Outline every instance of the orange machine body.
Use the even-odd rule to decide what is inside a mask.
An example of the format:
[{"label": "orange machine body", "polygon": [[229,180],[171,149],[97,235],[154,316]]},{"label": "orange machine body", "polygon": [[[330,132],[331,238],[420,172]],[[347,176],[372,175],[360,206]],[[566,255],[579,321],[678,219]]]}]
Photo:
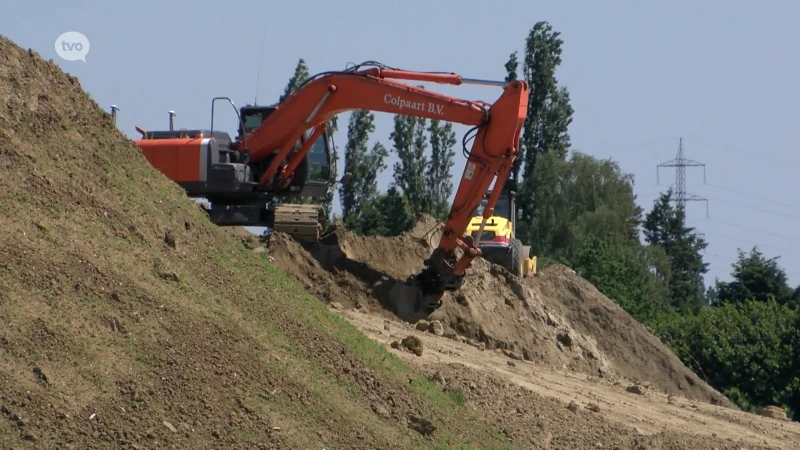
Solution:
[{"label": "orange machine body", "polygon": [[200,138],[152,139],[154,140],[145,139],[134,141],[150,164],[166,176],[177,183],[197,182],[205,182],[207,177],[207,169],[209,161],[209,154],[213,146],[213,139]]}]

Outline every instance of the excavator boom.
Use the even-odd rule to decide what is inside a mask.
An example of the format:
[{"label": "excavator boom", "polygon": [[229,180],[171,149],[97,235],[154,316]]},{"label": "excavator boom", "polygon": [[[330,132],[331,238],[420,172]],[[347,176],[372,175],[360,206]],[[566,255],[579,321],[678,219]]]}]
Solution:
[{"label": "excavator boom", "polygon": [[[293,205],[263,209],[264,199],[287,195],[323,196],[324,192],[313,186],[312,174],[327,173],[327,165],[320,163],[320,157],[330,159],[326,125],[331,118],[342,112],[361,109],[454,122],[472,126],[463,140],[466,163],[438,246],[424,262],[425,270],[408,280],[417,294],[415,310],[438,308],[445,292],[459,288],[473,259],[481,254],[471,237],[464,234],[475,211],[494,181],[494,188],[483,211],[484,222],[490,217],[517,155],[522,126],[527,114],[529,86],[519,79],[508,82],[468,79],[453,73],[405,71],[370,62],[341,71],[324,72],[309,79],[279,105],[267,107],[242,107],[239,113],[240,133],[235,140],[213,129],[213,100],[211,130],[149,132],[139,129],[143,138],[136,141],[148,160],[193,195],[213,199],[212,221],[218,224],[259,226],[275,223],[310,241],[317,239],[319,228],[314,222],[321,208]],[[493,104],[460,99],[403,83],[398,80],[457,85],[474,84],[503,87],[503,92]],[[471,150],[467,151],[468,134],[474,138]],[[327,175],[314,175],[316,181]]]},{"label": "excavator boom", "polygon": [[[346,111],[361,109],[450,121],[470,125],[478,125],[488,120],[488,111],[483,103],[462,100],[388,79],[389,76],[412,80],[456,84],[465,83],[462,78],[453,74],[431,74],[378,68],[359,71],[348,71],[324,73],[309,80],[287,99],[257,128],[240,140],[238,149],[244,152],[246,144],[251,161],[259,161],[273,155],[271,164],[259,175],[259,181],[266,189],[284,184],[291,175],[291,162],[280,168],[281,163],[285,160],[300,136],[310,128],[322,128],[331,117]],[[301,149],[293,158],[302,159],[305,153]]]},{"label": "excavator boom", "polygon": [[[455,122],[473,126],[474,139],[439,245],[425,262],[425,269],[410,280],[419,290],[418,305],[430,310],[439,308],[444,292],[460,288],[468,266],[481,252],[465,233],[473,212],[483,199],[494,180],[495,186],[483,213],[484,222],[492,216],[497,199],[507,179],[518,150],[521,130],[527,115],[529,88],[526,82],[518,80],[507,82],[465,79],[456,74],[413,72],[381,67],[360,70],[356,68],[346,71],[324,73],[310,79],[281,104],[261,125],[245,137],[251,160],[257,161],[277,153],[267,168],[259,174],[259,183],[266,189],[286,183],[295,161],[305,157],[302,149],[281,167],[300,136],[310,128],[319,129],[334,115],[351,110],[362,109]],[[467,83],[504,86],[503,94],[492,104],[463,100],[395,81],[391,78],[415,81],[458,85]],[[464,252],[460,257],[455,256],[458,248]]]}]

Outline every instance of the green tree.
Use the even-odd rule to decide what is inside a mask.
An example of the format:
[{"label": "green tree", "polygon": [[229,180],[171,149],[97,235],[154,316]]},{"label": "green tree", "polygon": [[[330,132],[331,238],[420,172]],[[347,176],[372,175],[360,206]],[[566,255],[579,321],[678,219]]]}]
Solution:
[{"label": "green tree", "polygon": [[739,250],[737,261],[733,264],[732,281],[726,282],[716,281],[711,297],[715,303],[730,303],[735,304],[742,303],[748,300],[765,301],[774,300],[781,304],[794,303],[794,289],[789,286],[787,276],[783,269],[777,263],[778,257],[767,259],[755,246],[748,254]]},{"label": "green tree", "polygon": [[659,249],[642,247],[623,235],[610,235],[603,237],[588,233],[580,238],[573,260],[572,268],[604,294],[611,299],[640,322],[645,323],[655,320],[668,311],[666,286],[651,273],[651,268],[663,265],[666,259]]},{"label": "green tree", "polygon": [[394,131],[389,135],[393,143],[393,151],[398,155],[398,160],[394,165],[394,183],[408,199],[415,213],[430,212],[431,206],[428,196],[428,189],[426,185],[426,170],[429,164],[426,155],[427,140],[425,134],[425,119],[412,116],[400,115],[394,115]]},{"label": "green tree", "polygon": [[450,172],[454,164],[455,153],[453,149],[457,141],[450,122],[442,126],[439,120],[431,120],[428,130],[430,134],[431,154],[429,165],[426,173],[427,181],[426,186],[428,190],[427,197],[430,202],[430,214],[439,219],[443,219],[449,214],[450,206],[448,199],[453,192],[453,185]]},{"label": "green tree", "polygon": [[387,192],[387,193],[379,198],[379,206],[381,210],[385,212],[385,216],[387,220],[386,229],[387,229],[386,236],[397,236],[403,232],[410,231],[414,225],[415,221],[414,210],[407,198],[393,185]]},{"label": "green tree", "polygon": [[309,70],[304,59],[300,58],[295,68],[293,76],[291,77],[277,103],[282,103],[285,99],[297,90],[310,76]]},{"label": "green tree", "polygon": [[[682,311],[695,310],[704,304],[704,298],[703,275],[708,271],[708,264],[704,263],[701,252],[707,247],[707,243],[694,232],[694,228],[686,226],[685,219],[685,212],[682,206],[672,206],[673,193],[670,189],[656,200],[653,207],[646,217],[644,224],[644,233],[647,244],[661,246],[670,260],[670,273],[666,281],[669,288],[670,301],[673,306]],[[662,272],[662,278],[666,278]]]},{"label": "green tree", "polygon": [[509,55],[509,60],[506,62],[505,67],[507,74],[504,81],[508,82],[518,79],[517,69],[519,65],[518,58],[518,53],[519,52],[515,51]]},{"label": "green tree", "polygon": [[370,151],[368,145],[370,134],[375,130],[374,119],[374,114],[367,110],[356,110],[351,113],[348,129],[348,141],[345,148],[345,171],[351,174],[351,180],[348,184],[340,186],[339,191],[343,214],[343,220],[347,226],[357,223],[362,208],[372,200],[377,193],[377,175],[386,168],[384,161],[388,153],[382,144],[376,143]]},{"label": "green tree", "polygon": [[603,238],[611,235],[626,238],[632,243],[638,243],[637,228],[640,224],[642,211],[635,201],[632,175],[623,172],[617,163],[609,160],[601,160],[579,152],[573,152],[569,160],[561,160],[556,154],[544,154],[541,160],[542,173],[537,182],[547,195],[541,196],[537,212],[531,225],[533,232],[527,240],[531,245],[535,254],[547,256],[567,264],[571,262],[577,243],[582,237],[591,235]]},{"label": "green tree", "polygon": [[411,229],[414,224],[413,209],[405,196],[400,193],[396,186],[392,186],[385,194],[381,194],[373,198],[362,210],[361,220],[350,229],[360,234],[370,236],[374,235],[383,236],[396,236]]},{"label": "green tree", "polygon": [[650,320],[668,307],[666,284],[653,273],[668,272],[668,261],[661,247],[643,246],[638,239],[643,211],[636,203],[633,176],[622,171],[618,164],[610,160],[601,160],[579,152],[573,152],[568,160],[562,160],[556,153],[543,154],[540,160],[543,175],[537,180],[542,190],[551,193],[541,197],[532,227],[535,232],[529,241],[535,253],[544,261],[554,261],[570,266],[628,312],[640,321]]},{"label": "green tree", "polygon": [[[547,168],[539,168],[537,163],[543,154],[554,154],[557,159],[565,160],[571,144],[568,133],[568,128],[572,121],[573,109],[570,104],[569,94],[566,88],[559,88],[555,73],[561,62],[563,40],[547,21],[540,21],[533,26],[526,40],[523,62],[523,78],[531,88],[528,104],[527,118],[523,126],[519,152],[512,169],[512,178],[516,181],[520,191],[518,205],[522,211],[518,228],[520,237],[525,241],[531,241],[538,231],[533,228],[540,202],[547,202],[542,197],[549,195],[559,195],[543,188],[539,181],[541,177],[546,175]],[[508,80],[516,78],[518,65],[517,53],[513,52],[505,66]],[[520,180],[520,174],[524,163],[524,174]]]},{"label": "green tree", "polygon": [[726,394],[730,400],[745,409],[754,412],[756,408],[775,405],[788,409],[788,415],[797,417],[800,406],[800,313],[771,299],[766,301],[748,300],[738,303],[723,303],[716,307],[703,307],[697,315],[672,316],[670,320],[659,321],[656,326],[656,332],[664,343],[668,345],[685,364],[716,389]]}]

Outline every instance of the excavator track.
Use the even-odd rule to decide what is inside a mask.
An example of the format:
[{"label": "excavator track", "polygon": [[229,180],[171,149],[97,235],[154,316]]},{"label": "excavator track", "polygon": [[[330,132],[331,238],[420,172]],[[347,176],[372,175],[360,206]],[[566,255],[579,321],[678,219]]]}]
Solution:
[{"label": "excavator track", "polygon": [[307,204],[282,204],[276,206],[274,212],[274,223],[273,230],[291,235],[294,239],[304,242],[317,242],[325,226],[327,220],[323,205]]}]

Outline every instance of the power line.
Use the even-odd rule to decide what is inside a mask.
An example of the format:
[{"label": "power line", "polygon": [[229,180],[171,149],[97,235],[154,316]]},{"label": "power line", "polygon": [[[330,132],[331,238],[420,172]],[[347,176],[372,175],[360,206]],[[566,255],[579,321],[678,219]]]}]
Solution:
[{"label": "power line", "polygon": [[713,219],[709,218],[707,220],[719,223],[738,228],[748,231],[762,234],[777,238],[783,239],[795,242],[800,243],[800,239],[794,237],[786,236],[766,231],[760,230],[753,228],[717,219]]},{"label": "power line", "polygon": [[[686,193],[685,186],[686,174],[685,176],[686,167],[703,167],[704,171],[704,185],[705,183],[705,164],[685,158],[681,137],[679,141],[679,146],[678,153],[675,159],[666,162],[658,165],[657,167],[672,167],[676,168],[676,180],[675,184],[676,198],[675,202],[679,205],[685,205],[685,201],[705,201],[707,206],[707,215],[706,220],[712,221],[753,232],[767,235],[800,243],[800,239],[760,230],[716,219],[710,218],[708,214],[708,199],[691,194]],[[772,214],[794,219],[800,219],[800,216],[793,215],[727,200],[719,200],[739,206],[753,209]],[[725,190],[741,195],[749,196],[754,198],[788,207],[800,209],[798,206],[763,198],[742,192],[716,185],[709,185],[718,189]]]},{"label": "power line", "polygon": [[[744,203],[737,202],[723,198],[714,196],[714,197],[709,196],[708,199],[717,202],[727,203],[733,205],[750,209],[774,215],[796,220],[800,220],[800,215],[792,214],[776,211],[773,209],[769,209]],[[773,201],[773,203],[789,208],[800,210],[800,207],[794,205]],[[650,195],[658,193],[661,193],[661,190],[650,190],[643,193],[641,192],[636,195]],[[733,193],[741,194],[737,191],[717,186],[714,186],[720,189],[727,190]],[[708,213],[706,217],[710,219],[710,215]],[[758,198],[760,197],[752,196],[754,198]],[[765,200],[760,200],[767,202],[766,198]]]},{"label": "power line", "polygon": [[[723,186],[706,183],[705,163],[686,158],[682,138],[680,138],[677,155],[674,159],[657,165],[657,181],[660,185],[660,167],[675,168],[674,201],[677,205],[685,207],[685,201],[706,201],[707,215],[706,220],[749,231],[795,242],[800,242],[799,238],[769,232],[717,219],[711,219],[708,213],[708,199],[691,193],[686,193],[686,167],[702,167],[704,171],[704,185],[721,190],[730,192],[742,197],[749,197],[763,202],[799,210],[800,206],[775,200],[770,198],[762,197]],[[723,202],[791,219],[800,219],[800,216],[776,211],[772,209],[741,203],[725,199],[715,199]],[[740,236],[732,236],[714,232],[708,232],[708,234],[751,243],[762,248],[771,248],[781,253],[800,254],[785,247],[778,247],[744,239]],[[763,155],[749,154],[745,152],[738,152],[750,156],[758,157]],[[721,255],[714,254],[718,258],[725,258]]]},{"label": "power line", "polygon": [[[787,254],[796,255],[800,255],[800,252],[781,247],[765,244],[761,242],[715,231],[708,231],[705,234],[734,241],[740,243],[748,243],[753,246],[749,248],[743,246],[737,245],[737,250],[746,254],[754,247],[759,249],[767,256],[771,250],[775,252],[775,257],[779,258],[787,256]],[[711,257],[721,261],[724,260],[733,265],[738,259],[740,255],[730,256],[726,256],[704,249],[702,252],[704,258]],[[796,279],[800,278],[799,274],[795,272],[791,269],[781,265],[781,271],[782,269],[789,279]],[[697,219],[689,223],[692,225],[705,219]],[[722,268],[712,264],[718,271]],[[728,276],[730,273],[725,272]]]},{"label": "power line", "polygon": [[660,184],[659,177],[659,173],[658,169],[662,167],[669,168],[675,168],[675,202],[677,207],[681,209],[685,209],[685,201],[706,201],[707,215],[708,217],[708,199],[692,194],[686,192],[686,167],[703,167],[704,184],[705,182],[705,164],[693,160],[685,159],[684,150],[681,137],[679,140],[679,146],[676,158],[666,162],[657,165],[657,183]]},{"label": "power line", "polygon": [[721,202],[730,204],[770,214],[797,220],[800,220],[800,216],[779,212],[772,210],[742,203],[736,202],[730,200],[714,197],[708,197],[716,202]]},{"label": "power line", "polygon": [[728,191],[735,194],[752,198],[758,200],[794,209],[800,210],[800,206],[777,201],[772,199],[767,198],[758,196],[748,193],[717,185],[709,183],[704,183],[705,186],[709,186],[718,189]]},{"label": "power line", "polygon": [[771,162],[785,167],[787,165],[796,166],[800,166],[800,162],[780,159],[769,156],[773,151],[765,151],[759,154],[750,152],[724,145],[716,145],[703,142],[693,139],[695,145],[728,152],[738,153],[738,154]]},{"label": "power line", "polygon": [[[680,137],[677,155],[674,159],[657,165],[657,183],[661,184],[658,175],[661,167],[675,168],[674,197],[673,201],[676,205],[685,207],[685,201],[705,201],[707,213],[705,220],[785,240],[800,243],[800,239],[796,237],[783,235],[717,219],[710,218],[708,207],[709,199],[690,193],[686,193],[686,167],[702,167],[704,171],[704,177],[703,184],[722,191],[727,191],[741,197],[749,197],[767,203],[793,209],[800,210],[800,206],[795,204],[781,202],[767,197],[762,197],[723,186],[705,183],[705,164],[686,158],[682,139]],[[792,249],[785,245],[770,245],[745,238],[741,235],[732,235],[711,231],[704,233],[694,230],[698,234],[716,236],[740,243],[748,243],[760,249],[770,249],[780,255],[800,255],[798,251]],[[714,198],[715,200],[791,219],[800,219],[799,215],[776,211],[767,207],[750,205],[725,199]],[[704,250],[704,256],[733,263],[737,260],[738,256],[728,257],[719,254]],[[798,273],[787,272],[787,267],[780,267],[791,278],[797,278]],[[764,156],[739,151],[738,153],[754,157]],[[791,164],[787,161],[772,160],[776,162]],[[718,266],[717,270],[723,269]]]},{"label": "power line", "polygon": [[[767,248],[772,249],[783,254],[787,254],[800,255],[800,251],[796,251],[785,247],[780,247],[766,244],[756,241],[744,238],[740,236],[735,236],[715,231],[707,231],[703,233],[713,236],[716,236],[736,241],[742,242],[746,242],[758,247],[763,248]],[[693,225],[697,222],[692,222]]]}]

